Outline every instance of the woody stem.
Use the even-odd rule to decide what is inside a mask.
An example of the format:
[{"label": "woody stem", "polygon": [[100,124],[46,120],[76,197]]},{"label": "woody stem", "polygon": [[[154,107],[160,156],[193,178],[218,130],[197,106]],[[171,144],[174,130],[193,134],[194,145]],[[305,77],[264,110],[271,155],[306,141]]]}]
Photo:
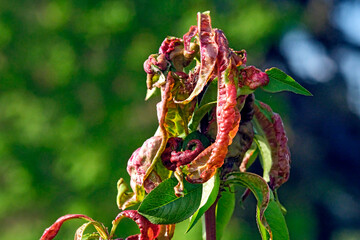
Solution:
[{"label": "woody stem", "polygon": [[206,240],[216,240],[216,207],[218,200],[218,198],[213,204],[205,213],[205,222],[206,236]]}]

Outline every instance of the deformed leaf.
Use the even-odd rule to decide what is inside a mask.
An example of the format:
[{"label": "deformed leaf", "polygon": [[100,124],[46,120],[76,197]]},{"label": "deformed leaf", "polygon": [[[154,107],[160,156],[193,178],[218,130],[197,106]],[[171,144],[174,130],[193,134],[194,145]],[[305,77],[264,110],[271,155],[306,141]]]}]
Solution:
[{"label": "deformed leaf", "polygon": [[[260,102],[254,107],[255,116],[253,120],[255,130],[258,136],[255,136],[260,150],[262,163],[264,167],[264,178],[268,181],[270,181],[270,186],[273,190],[279,187],[288,180],[290,172],[290,161],[291,163],[290,151],[287,144],[288,141],[280,114],[274,113],[270,107],[264,103]],[[268,171],[267,164],[271,163],[271,168],[269,174],[269,178],[267,175]]]},{"label": "deformed leaf", "polygon": [[270,198],[270,191],[269,187],[264,179],[258,175],[253,173],[247,172],[235,172],[228,174],[226,177],[226,182],[224,183],[231,184],[239,184],[248,188],[251,190],[257,200],[257,205],[260,210],[260,218],[262,219],[264,212],[268,205]]},{"label": "deformed leaf", "polygon": [[263,90],[270,92],[274,92],[289,91],[293,92],[297,94],[301,94],[307,96],[312,96],[312,94],[298,83],[291,77],[279,69],[277,68],[270,68],[265,71],[265,72],[269,77],[270,81],[267,85],[262,87]]},{"label": "deformed leaf", "polygon": [[174,192],[174,188],[178,182],[175,178],[169,178],[160,184],[147,195],[140,206],[138,210],[139,213],[147,218],[151,222],[155,224],[171,224],[180,222],[190,217],[198,208],[201,202],[202,188],[202,184],[191,184],[184,180],[184,197],[177,197]]},{"label": "deformed leaf", "polygon": [[[224,64],[218,68],[223,70],[219,72],[218,85],[218,89],[217,112],[216,116],[217,122],[217,133],[215,142],[201,153],[197,158],[188,165],[189,173],[187,176],[187,181],[194,183],[203,183],[210,179],[215,173],[217,168],[221,167],[228,152],[227,146],[231,145],[233,139],[237,133],[240,121],[240,113],[237,107],[238,103],[236,93],[236,87],[234,79],[234,73],[235,69],[231,63],[231,59],[227,59],[228,44],[224,35],[220,30],[217,31],[216,40],[219,46],[219,55],[220,57],[219,62]],[[244,95],[239,101],[243,102],[247,98]]]},{"label": "deformed leaf", "polygon": [[216,209],[216,239],[221,240],[222,236],[222,235],[232,216],[235,208],[235,197],[234,188],[231,186],[230,188],[222,192],[221,191],[221,196],[219,200],[218,201]]},{"label": "deformed leaf", "polygon": [[160,226],[152,223],[147,219],[143,216],[138,213],[138,211],[134,210],[127,210],[118,214],[116,218],[112,221],[112,226],[113,224],[110,234],[110,238],[112,239],[114,235],[116,229],[120,221],[124,218],[129,218],[133,220],[138,226],[140,230],[140,234],[134,235],[127,238],[128,240],[132,239],[147,240],[155,240],[158,235],[160,234],[161,228]]},{"label": "deformed leaf", "polygon": [[240,82],[246,86],[251,90],[254,90],[259,87],[267,85],[269,81],[269,78],[267,74],[263,72],[259,69],[253,66],[248,66],[240,70]]},{"label": "deformed leaf", "polygon": [[165,126],[167,133],[168,131],[169,137],[171,137],[180,136],[185,135],[185,128],[187,128],[187,123],[185,123],[183,119],[179,110],[181,109],[176,106],[176,105],[173,106],[168,108],[168,111],[166,115],[165,122]]},{"label": "deformed leaf", "polygon": [[206,12],[202,13],[198,13],[198,31],[200,46],[201,62],[200,69],[199,78],[196,85],[194,89],[188,98],[179,103],[186,104],[191,101],[202,91],[206,84],[209,80],[212,72],[216,63],[216,59],[218,52],[218,48],[216,43],[214,37],[213,31],[211,25],[210,12]]},{"label": "deformed leaf", "polygon": [[86,222],[88,223],[84,223],[81,227],[80,226],[77,230],[75,234],[74,240],[82,240],[83,236],[83,234],[86,228],[90,225],[91,225],[91,222]]},{"label": "deformed leaf", "polygon": [[[56,222],[44,231],[43,235],[41,236],[40,240],[51,240],[55,238],[55,237],[58,233],[63,223],[68,220],[73,219],[83,219],[88,221],[88,223],[93,225],[99,234],[103,239],[108,239],[109,235],[105,227],[100,223],[95,221],[91,218],[85,215],[79,214],[69,214],[63,216],[56,220]],[[85,229],[88,225],[84,225],[80,228],[79,232],[84,231],[80,229],[83,227]]]},{"label": "deformed leaf", "polygon": [[[117,195],[116,202],[119,209],[124,209],[128,207],[129,206],[133,205],[137,202],[135,198],[133,199],[132,199],[135,193],[134,192],[130,192],[129,189],[128,185],[126,183],[123,178],[120,178],[117,183],[117,191],[118,189]],[[133,200],[130,200],[131,199]]]},{"label": "deformed leaf", "polygon": [[254,104],[255,102],[255,107],[257,107],[257,108],[262,115],[272,123],[273,121],[272,122],[272,117],[273,113],[271,108],[267,105],[255,99]]},{"label": "deformed leaf", "polygon": [[220,182],[219,175],[215,174],[210,180],[203,184],[202,196],[200,206],[198,210],[192,215],[188,228],[186,232],[189,232],[194,226],[205,212],[211,207],[216,200],[218,194]]},{"label": "deformed leaf", "polygon": [[187,147],[189,142],[192,140],[196,139],[200,140],[202,144],[205,148],[209,146],[210,144],[210,140],[204,135],[198,131],[194,131],[185,138],[182,145],[182,150],[186,150],[186,146]]}]

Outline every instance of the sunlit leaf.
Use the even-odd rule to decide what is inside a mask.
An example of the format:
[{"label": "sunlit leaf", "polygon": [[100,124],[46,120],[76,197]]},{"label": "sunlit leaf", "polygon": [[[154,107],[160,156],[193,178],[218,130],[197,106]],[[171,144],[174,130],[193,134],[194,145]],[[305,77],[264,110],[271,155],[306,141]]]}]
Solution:
[{"label": "sunlit leaf", "polygon": [[185,128],[187,128],[187,126],[185,126],[185,123],[179,111],[179,109],[177,106],[173,106],[168,108],[168,111],[166,115],[165,122],[165,127],[169,135],[169,137],[184,136],[185,134]]},{"label": "sunlit leaf", "polygon": [[[281,210],[281,208],[279,204],[275,201],[274,196],[271,191],[270,200],[268,206],[265,211],[264,215],[267,225],[264,225],[262,221],[259,221],[260,217],[260,212],[261,211],[257,210],[257,221],[263,240],[268,240],[266,239],[275,240],[286,240],[290,239],[288,230],[284,216]],[[268,231],[265,235],[264,228]]]},{"label": "sunlit leaf", "polygon": [[83,234],[86,228],[90,225],[91,225],[91,222],[86,222],[88,223],[84,223],[81,227],[79,227],[75,233],[75,235],[74,240],[82,240],[83,236]]},{"label": "sunlit leaf", "polygon": [[175,178],[170,178],[163,182],[149,193],[145,198],[140,206],[138,210],[140,214],[144,216],[151,222],[155,224],[171,224],[180,222],[188,218],[197,210],[199,206],[201,201],[202,191],[202,184],[191,184],[184,180],[184,197],[177,197],[174,192],[174,188],[178,182]]},{"label": "sunlit leaf", "polygon": [[198,210],[192,215],[188,228],[186,232],[189,232],[194,226],[205,212],[209,209],[216,200],[218,193],[219,189],[220,181],[218,174],[215,174],[212,178],[205,183],[203,184],[202,195],[200,206]]},{"label": "sunlit leaf", "polygon": [[87,234],[83,235],[83,236],[82,240],[98,240],[100,239],[100,235],[97,233],[91,233]]},{"label": "sunlit leaf", "polygon": [[307,96],[312,96],[312,94],[298,83],[291,77],[279,69],[277,68],[270,68],[265,71],[265,72],[269,77],[270,81],[267,85],[262,87],[263,90],[270,92],[274,92],[289,91]]},{"label": "sunlit leaf", "polygon": [[160,89],[156,87],[151,88],[153,89],[147,89],[145,100],[146,101],[152,97],[155,96],[160,95]]},{"label": "sunlit leaf", "polygon": [[271,169],[272,163],[271,148],[268,141],[267,140],[263,135],[255,134],[254,136],[254,140],[258,147],[260,155],[260,161],[263,168],[263,177],[267,182],[271,180],[270,179],[269,174]]},{"label": "sunlit leaf", "polygon": [[216,239],[221,240],[223,233],[231,218],[233,214],[235,207],[235,196],[234,189],[231,185],[230,189],[226,189],[225,191],[221,192],[221,196],[219,200],[218,201],[216,209]]}]

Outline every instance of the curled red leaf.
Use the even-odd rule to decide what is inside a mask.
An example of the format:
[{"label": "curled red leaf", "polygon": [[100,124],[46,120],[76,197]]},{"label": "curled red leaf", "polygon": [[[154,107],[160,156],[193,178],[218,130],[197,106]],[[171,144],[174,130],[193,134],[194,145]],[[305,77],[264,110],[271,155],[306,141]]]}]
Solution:
[{"label": "curled red leaf", "polygon": [[[221,170],[220,178],[224,179],[227,174],[234,171],[238,171],[239,167],[244,164],[244,156],[251,146],[253,142],[254,133],[253,126],[251,121],[253,117],[254,112],[253,108],[254,102],[254,98],[253,94],[249,94],[251,95],[247,96],[242,108],[241,113],[241,120],[239,128],[237,133],[232,143],[228,148],[228,152]],[[240,96],[241,100],[243,99],[243,96]]]},{"label": "curled red leaf", "polygon": [[[182,151],[177,151],[178,148],[179,150],[180,144],[184,141],[180,138],[175,138],[173,137],[168,140],[167,146],[161,156],[164,166],[170,170],[175,171],[177,167],[185,165],[189,163],[195,159],[204,149],[204,148],[200,140],[196,139],[191,140],[187,145],[188,150]],[[190,149],[194,147],[196,147],[192,150]]]},{"label": "curled red leaf", "polygon": [[189,75],[188,75],[183,72],[177,72],[174,74],[178,75],[181,80],[182,84],[180,85],[176,94],[176,99],[179,101],[188,97],[194,89],[197,83],[198,78],[199,74],[199,68],[196,68],[192,71],[190,71]]},{"label": "curled red leaf", "polygon": [[167,62],[165,59],[165,55],[163,54],[157,55],[159,54],[153,54],[148,57],[148,58],[144,63],[144,71],[149,74],[153,74],[154,72],[154,70],[150,67],[153,65],[157,66],[160,70],[164,71],[165,70],[167,66]]},{"label": "curled red leaf", "polygon": [[231,54],[233,61],[234,59],[234,63],[238,68],[238,66],[245,65],[247,61],[247,54],[245,50],[240,50],[242,51],[232,51]]},{"label": "curled red leaf", "polygon": [[69,214],[61,217],[56,220],[55,223],[45,230],[40,239],[41,240],[52,240],[58,233],[63,223],[68,220],[73,219],[82,219],[86,220],[90,222],[95,222],[93,219],[85,215],[79,214]]},{"label": "curled red leaf", "polygon": [[159,135],[161,139],[160,145],[152,161],[150,166],[147,169],[145,175],[143,179],[146,179],[154,168],[157,163],[161,158],[161,155],[164,150],[165,149],[168,138],[168,134],[166,126],[166,122],[165,122],[168,111],[168,107],[169,103],[172,99],[172,95],[171,91],[174,85],[174,79],[173,79],[171,71],[170,70],[167,76],[166,83],[165,85],[161,87],[161,101],[157,106],[157,110],[159,125]]},{"label": "curled red leaf", "polygon": [[167,60],[170,60],[170,58],[169,54],[174,50],[176,46],[178,46],[182,45],[182,39],[174,37],[169,37],[165,38],[161,45],[159,49],[159,53],[165,55]]},{"label": "curled red leaf", "polygon": [[161,157],[163,165],[168,169],[172,171],[175,171],[176,167],[176,163],[174,163],[170,161],[171,155],[171,153],[179,149],[183,141],[183,139],[178,137],[172,137],[170,138],[169,138],[165,149],[162,154]]},{"label": "curled red leaf", "polygon": [[179,101],[179,103],[186,104],[193,100],[203,89],[210,78],[212,72],[215,66],[217,56],[218,52],[218,48],[215,39],[215,35],[212,29],[211,25],[211,21],[209,12],[204,13],[198,13],[198,28],[197,26],[199,36],[200,48],[200,55],[201,59],[200,68],[199,79],[198,77],[197,83],[194,89],[188,98],[182,101]]},{"label": "curled red leaf", "polygon": [[129,174],[131,177],[131,182],[132,182],[138,185],[143,185],[145,178],[145,176],[147,172],[153,161],[156,154],[159,149],[162,142],[162,137],[158,136],[154,136],[144,142],[144,144],[133,153],[128,162],[127,170]]},{"label": "curled red leaf", "polygon": [[[171,163],[175,163],[177,167],[188,164],[189,163],[197,157],[204,149],[204,148],[200,140],[196,139],[190,140],[187,146],[188,150],[183,151],[179,152],[174,151],[172,152],[171,153],[170,161]],[[190,150],[191,146],[192,147],[195,146],[195,148],[194,150]]]},{"label": "curled red leaf", "polygon": [[279,187],[288,180],[290,172],[290,164],[291,160],[290,155],[290,151],[287,144],[288,139],[285,132],[281,117],[277,113],[273,113],[272,109],[267,104],[260,102],[260,107],[269,112],[270,114],[270,118],[261,111],[258,106],[255,106],[255,115],[261,127],[265,134],[271,148],[272,166],[269,173],[270,179],[270,184],[271,188],[275,189]]},{"label": "curled red leaf", "polygon": [[157,225],[153,224],[135,210],[126,210],[117,215],[117,217],[113,220],[112,225],[113,223],[113,228],[111,232],[112,237],[114,233],[116,228],[119,223],[124,217],[132,219],[138,226],[140,230],[140,234],[130,236],[125,240],[154,240],[159,235],[160,231],[160,225]]},{"label": "curled red leaf", "polygon": [[197,26],[191,26],[189,30],[186,34],[183,35],[184,45],[184,54],[192,55],[195,51],[190,49],[190,43],[192,38],[197,34],[198,30]]},{"label": "curled red leaf", "polygon": [[[148,58],[144,63],[143,65],[144,69],[147,74],[147,82],[146,80],[147,88],[151,90],[157,81],[155,80],[154,82],[153,77],[157,74],[161,75],[163,73],[159,73],[159,71],[165,71],[169,63],[168,62],[165,58],[165,54],[153,54],[148,57]],[[154,71],[154,66],[159,69],[155,69]],[[161,83],[157,83],[159,84],[161,84],[163,83],[160,81]]]},{"label": "curled red leaf", "polygon": [[290,152],[287,143],[288,139],[285,132],[282,120],[279,114],[274,114],[273,119],[274,123],[274,127],[276,138],[278,145],[277,151],[278,161],[273,163],[270,173],[270,185],[274,188],[278,188],[289,179],[290,169],[290,163],[291,161],[290,156]]},{"label": "curled red leaf", "polygon": [[[205,155],[200,154],[194,161],[189,164],[189,169],[195,169],[196,166],[200,167],[195,170],[202,173],[200,175],[192,173],[187,176],[187,180],[191,182],[205,182],[215,174],[217,168],[221,167],[223,164],[228,151],[228,147],[237,133],[240,121],[240,113],[236,106],[237,106],[237,90],[234,79],[238,69],[231,64],[231,51],[228,46],[228,42],[225,36],[221,30],[215,30],[215,40],[218,47],[217,65],[218,83],[218,96],[216,112],[217,126],[217,134],[215,142],[211,146],[211,151],[207,150]],[[209,157],[205,165],[199,166],[204,162],[203,156],[207,156]],[[241,101],[245,100],[246,96],[243,96]]]},{"label": "curled red leaf", "polygon": [[216,168],[211,168],[210,170],[207,166],[207,163],[210,157],[212,151],[215,145],[211,143],[211,145],[201,152],[191,163],[187,165],[189,173],[187,174],[186,179],[188,182],[195,183],[201,183],[205,182],[203,178],[202,177],[202,173],[206,171],[207,171],[207,174],[212,175],[210,174],[215,174]]},{"label": "curled red leaf", "polygon": [[240,75],[242,80],[242,82],[238,82],[241,84],[247,86],[251,89],[253,90],[261,86],[264,86],[268,84],[269,83],[269,79],[268,75],[257,68],[253,66],[249,66],[247,67],[246,67],[240,71]]}]

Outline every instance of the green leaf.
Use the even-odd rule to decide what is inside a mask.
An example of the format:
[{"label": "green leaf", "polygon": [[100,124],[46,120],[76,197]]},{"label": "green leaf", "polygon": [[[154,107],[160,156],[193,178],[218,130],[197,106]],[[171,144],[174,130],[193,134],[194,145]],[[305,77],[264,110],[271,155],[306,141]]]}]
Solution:
[{"label": "green leaf", "polygon": [[81,227],[80,226],[77,230],[75,234],[74,240],[82,240],[83,236],[83,234],[86,228],[90,225],[91,225],[91,222],[86,222],[88,223],[84,223]]},{"label": "green leaf", "polygon": [[199,206],[201,201],[202,189],[202,184],[191,184],[184,180],[184,197],[176,197],[174,192],[174,188],[178,182],[175,178],[169,178],[160,184],[147,195],[140,206],[138,212],[145,217],[151,222],[155,224],[172,224],[180,222],[188,218],[197,210]]},{"label": "green leaf", "polygon": [[257,224],[262,240],[269,240],[270,238],[270,236],[266,228],[262,222],[260,218],[260,211],[258,207],[257,206],[256,215],[256,220]]},{"label": "green leaf", "polygon": [[166,129],[169,134],[169,137],[173,137],[183,135],[185,135],[185,127],[186,127],[182,117],[180,114],[178,107],[171,107],[173,108],[168,108],[168,111],[166,115],[165,122]]},{"label": "green leaf", "polygon": [[256,213],[258,227],[263,240],[289,240],[289,235],[284,216],[281,211],[280,205],[276,202],[273,194],[264,179],[257,175],[252,173],[246,172],[242,173],[238,172],[236,173],[230,173],[226,178],[226,183],[231,184],[239,184],[249,188],[252,192],[257,200],[257,215]]},{"label": "green leaf", "polygon": [[244,86],[240,88],[237,88],[237,97],[241,96],[242,95],[248,95],[254,92],[255,90],[250,89],[248,86]]},{"label": "green leaf", "polygon": [[191,120],[189,124],[189,127],[190,131],[195,131],[199,125],[201,120],[205,115],[208,112],[214,107],[215,107],[217,102],[215,100],[214,102],[210,102],[204,105],[195,111]]},{"label": "green leaf", "polygon": [[260,210],[260,217],[262,218],[264,212],[269,202],[270,198],[270,190],[267,183],[266,182],[263,178],[256,174],[248,172],[234,172],[227,175],[226,178],[225,184],[239,184],[248,188],[251,190],[257,200],[257,205]]},{"label": "green leaf", "polygon": [[248,156],[249,155],[251,155],[246,165],[246,169],[249,169],[252,164],[253,164],[257,157],[259,153],[259,150],[255,141],[254,140],[251,146],[247,151],[245,154],[244,158]]},{"label": "green leaf", "polygon": [[235,208],[235,197],[234,188],[230,186],[230,189],[226,190],[223,192],[221,192],[221,196],[217,204],[216,211],[216,239],[221,240],[222,236],[222,235],[232,216]]},{"label": "green leaf", "polygon": [[186,232],[189,232],[192,228],[198,221],[201,217],[212,205],[216,200],[218,194],[220,182],[218,174],[216,173],[212,178],[205,183],[203,184],[202,195],[200,206],[198,210],[192,215],[188,228]]},{"label": "green leaf", "polygon": [[289,234],[285,219],[283,214],[282,213],[280,205],[275,201],[274,196],[271,191],[271,195],[269,203],[267,209],[265,210],[264,217],[268,226],[266,228],[265,225],[260,221],[259,220],[259,211],[257,211],[257,220],[258,224],[260,231],[264,231],[264,229],[265,229],[269,230],[266,233],[266,238],[263,238],[263,240],[271,239],[278,240],[289,240]]},{"label": "green leaf", "polygon": [[100,239],[100,235],[96,233],[90,233],[83,235],[83,236],[82,240],[98,240]]},{"label": "green leaf", "polygon": [[269,174],[272,166],[272,164],[271,147],[270,147],[269,143],[265,137],[261,135],[257,134],[254,135],[254,140],[258,147],[260,155],[260,161],[263,168],[263,177],[268,183],[270,180]]},{"label": "green leaf", "polygon": [[279,69],[277,68],[272,68],[265,70],[265,72],[269,77],[269,81],[268,85],[262,87],[263,90],[270,92],[274,92],[289,91],[293,92],[297,94],[301,94],[307,96],[312,96],[312,94],[298,83],[291,77]]},{"label": "green leaf", "polygon": [[[260,124],[256,118],[256,116],[254,116],[253,121],[252,119],[254,130],[254,141],[256,144],[258,148],[260,154],[259,158],[263,169],[263,177],[268,183],[270,180],[269,174],[272,166],[273,161],[272,160],[272,156],[271,147],[263,130]],[[260,110],[264,115],[266,117],[271,121],[271,116],[269,112],[264,109],[259,107]]]},{"label": "green leaf", "polygon": [[216,77],[215,79],[211,81],[211,82],[208,86],[200,102],[199,108],[200,107],[207,104],[211,102],[217,101],[218,89],[218,81]]},{"label": "green leaf", "polygon": [[147,89],[145,100],[146,101],[152,97],[158,95],[160,95],[160,89],[156,87],[151,88],[153,89]]}]

